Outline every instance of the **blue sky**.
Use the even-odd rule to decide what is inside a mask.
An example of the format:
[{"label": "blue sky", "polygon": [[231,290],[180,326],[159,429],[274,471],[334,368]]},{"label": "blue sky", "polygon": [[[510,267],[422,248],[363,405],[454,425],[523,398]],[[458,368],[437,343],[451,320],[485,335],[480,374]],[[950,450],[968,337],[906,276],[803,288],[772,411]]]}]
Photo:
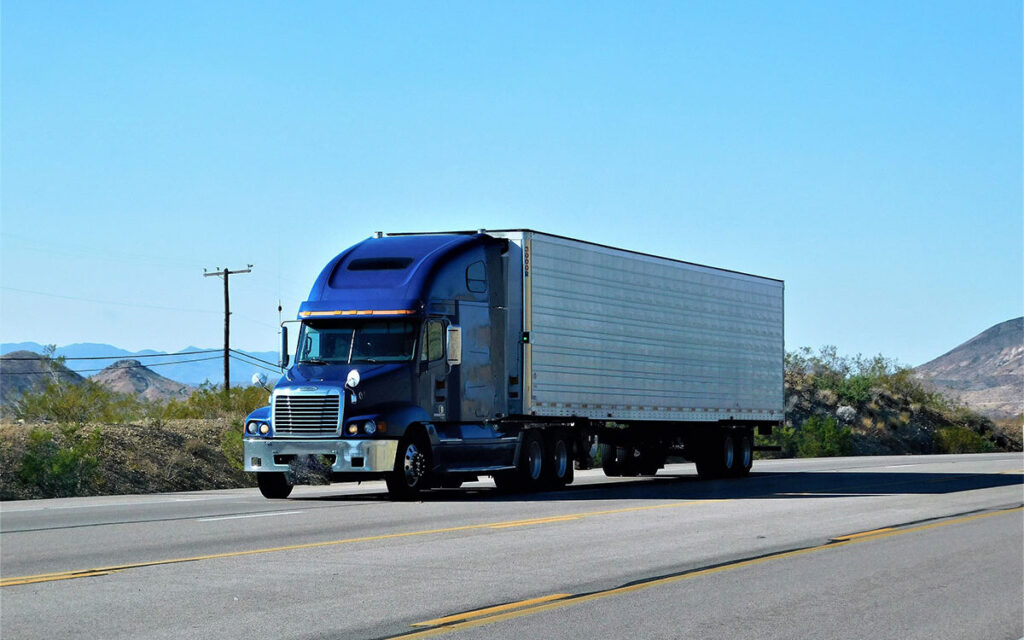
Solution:
[{"label": "blue sky", "polygon": [[275,349],[278,299],[292,318],[324,262],[376,230],[396,231],[525,227],[786,280],[787,347],[836,344],[843,353],[882,354],[920,365],[989,326],[1024,313],[1024,215],[1022,211],[1022,19],[1020,2],[395,2],[54,2],[6,0],[2,9],[2,218],[0,222],[0,340],[49,343],[106,342],[130,349],[220,345],[222,338],[221,281],[202,277],[202,268],[255,266],[251,274],[232,277],[232,347],[256,350]]}]

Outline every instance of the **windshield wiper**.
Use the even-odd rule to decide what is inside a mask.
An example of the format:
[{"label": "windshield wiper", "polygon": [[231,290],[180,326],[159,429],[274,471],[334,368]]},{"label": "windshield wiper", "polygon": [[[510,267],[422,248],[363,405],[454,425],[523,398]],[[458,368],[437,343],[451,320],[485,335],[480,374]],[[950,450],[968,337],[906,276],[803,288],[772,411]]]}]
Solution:
[{"label": "windshield wiper", "polygon": [[325,361],[317,359],[308,359],[299,361],[299,364],[326,365],[329,364]]}]

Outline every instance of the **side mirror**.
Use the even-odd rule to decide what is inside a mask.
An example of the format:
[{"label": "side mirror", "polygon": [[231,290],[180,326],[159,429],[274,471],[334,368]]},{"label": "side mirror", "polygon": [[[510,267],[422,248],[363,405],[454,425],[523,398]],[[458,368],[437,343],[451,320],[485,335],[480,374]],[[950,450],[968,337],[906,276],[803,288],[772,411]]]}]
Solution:
[{"label": "side mirror", "polygon": [[286,369],[289,363],[288,344],[288,330],[286,326],[282,325],[281,328],[281,344],[279,366],[282,369]]},{"label": "side mirror", "polygon": [[462,343],[461,334],[461,327],[454,325],[447,326],[447,363],[453,366],[461,364]]},{"label": "side mirror", "polygon": [[253,385],[257,385],[265,389],[265,390],[269,390],[267,386],[267,375],[261,372],[258,372],[253,374],[251,381]]}]

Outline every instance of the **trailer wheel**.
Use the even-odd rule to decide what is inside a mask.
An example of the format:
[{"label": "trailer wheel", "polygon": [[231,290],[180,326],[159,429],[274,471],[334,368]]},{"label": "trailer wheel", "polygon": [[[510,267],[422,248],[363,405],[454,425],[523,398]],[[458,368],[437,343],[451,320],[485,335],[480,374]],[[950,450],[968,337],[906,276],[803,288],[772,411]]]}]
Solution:
[{"label": "trailer wheel", "polygon": [[555,488],[562,487],[572,482],[574,476],[571,450],[572,442],[566,439],[564,431],[556,430],[551,436],[548,452],[548,463],[546,471],[547,480],[545,484]]},{"label": "trailer wheel", "polygon": [[429,442],[420,434],[412,434],[405,437],[400,441],[393,471],[386,476],[386,484],[391,499],[402,500],[411,498],[427,487],[431,465]]},{"label": "trailer wheel", "polygon": [[657,474],[658,470],[664,467],[667,456],[664,446],[654,445],[647,445],[640,448],[639,467],[640,475],[647,476],[653,476]]},{"label": "trailer wheel", "polygon": [[734,477],[744,477],[749,475],[752,466],[753,458],[753,438],[749,432],[745,432],[738,436],[736,440],[735,467],[733,473]]},{"label": "trailer wheel", "polygon": [[700,477],[708,479],[727,477],[733,476],[737,465],[736,447],[734,437],[731,433],[725,432],[715,434],[706,440],[696,461],[697,470]]},{"label": "trailer wheel", "polygon": [[611,477],[616,477],[622,475],[617,455],[617,448],[611,444],[601,443],[599,447],[602,468],[606,476]]},{"label": "trailer wheel", "polygon": [[289,483],[284,472],[261,472],[256,474],[257,478],[258,486],[262,495],[266,498],[271,499],[283,499],[288,497],[293,489],[293,485]]}]

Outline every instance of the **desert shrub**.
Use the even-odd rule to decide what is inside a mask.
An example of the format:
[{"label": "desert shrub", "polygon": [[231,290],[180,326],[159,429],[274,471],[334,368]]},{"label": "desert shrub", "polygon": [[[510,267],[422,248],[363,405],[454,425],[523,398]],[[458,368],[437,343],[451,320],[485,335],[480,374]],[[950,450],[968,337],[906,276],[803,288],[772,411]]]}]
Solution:
[{"label": "desert shrub", "polygon": [[241,387],[231,387],[226,394],[223,389],[215,385],[203,384],[185,400],[172,400],[164,404],[158,413],[160,419],[205,418],[227,417],[241,421],[253,410],[268,404],[268,391],[259,386]]},{"label": "desert shrub", "polygon": [[878,381],[869,376],[861,374],[855,374],[840,381],[837,385],[836,392],[840,400],[860,407],[870,401],[871,397],[871,390]]},{"label": "desert shrub", "polygon": [[852,451],[852,432],[849,426],[840,427],[833,417],[811,416],[802,426],[799,432],[797,450],[799,457],[825,457],[849,455]]},{"label": "desert shrub", "polygon": [[61,425],[57,433],[39,428],[34,428],[30,431],[27,446],[18,471],[18,480],[27,487],[34,487],[41,497],[68,497],[88,493],[99,477],[99,463],[96,455],[99,449],[101,434],[97,428],[84,435],[78,425]]},{"label": "desert shrub", "polygon": [[131,420],[142,412],[142,402],[130,396],[113,392],[90,380],[75,384],[59,380],[49,382],[40,389],[24,393],[15,404],[14,411],[16,417],[29,421],[50,421],[67,424],[83,424],[89,422],[117,423]]},{"label": "desert shrub", "polygon": [[220,447],[221,451],[231,467],[240,471],[244,469],[243,458],[244,452],[242,431],[240,429],[230,428],[221,433],[220,438]]},{"label": "desert shrub", "polygon": [[771,436],[758,436],[758,443],[782,447],[779,455],[786,457],[823,457],[851,455],[853,451],[852,444],[852,429],[848,426],[840,426],[834,418],[815,415],[809,418],[798,428],[788,425],[783,425],[774,429]]},{"label": "desert shrub", "polygon": [[962,426],[952,426],[938,429],[935,436],[935,443],[939,453],[979,453],[995,451],[996,447],[993,442],[970,428]]}]

